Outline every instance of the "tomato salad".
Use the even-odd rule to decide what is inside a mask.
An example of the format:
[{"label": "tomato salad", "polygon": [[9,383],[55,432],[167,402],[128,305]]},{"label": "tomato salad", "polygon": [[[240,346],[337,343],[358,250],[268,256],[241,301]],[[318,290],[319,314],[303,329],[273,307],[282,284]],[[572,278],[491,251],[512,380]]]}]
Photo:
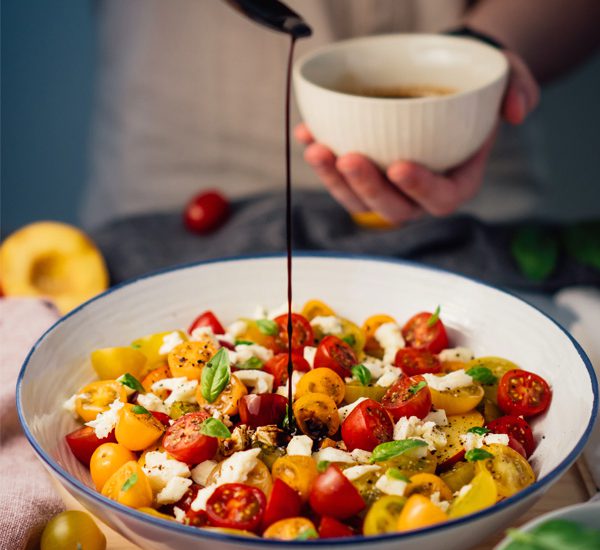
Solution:
[{"label": "tomato salad", "polygon": [[[227,327],[209,310],[195,319],[187,331],[179,330],[147,335],[126,346],[93,350],[90,361],[99,378],[79,390],[64,406],[85,424],[65,437],[76,458],[89,467],[93,484],[105,497],[155,516],[204,529],[286,540],[301,540],[382,534],[416,529],[474,513],[514,494],[533,483],[536,477],[528,461],[537,446],[528,421],[548,409],[553,391],[543,378],[499,357],[476,357],[470,349],[451,346],[439,311],[418,313],[402,325],[389,315],[371,315],[360,327],[317,300],[310,300],[292,319],[292,376],[288,377],[287,316],[260,311],[254,318],[240,318]],[[287,403],[290,384],[294,402]]]}]

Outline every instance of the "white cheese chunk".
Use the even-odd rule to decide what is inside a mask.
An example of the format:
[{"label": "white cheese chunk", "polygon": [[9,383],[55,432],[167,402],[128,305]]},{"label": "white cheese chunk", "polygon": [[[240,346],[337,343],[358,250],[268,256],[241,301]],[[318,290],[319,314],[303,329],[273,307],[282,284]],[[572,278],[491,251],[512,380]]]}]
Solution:
[{"label": "white cheese chunk", "polygon": [[468,432],[459,436],[465,450],[469,451],[476,448],[480,448],[485,445],[496,444],[508,445],[509,441],[508,435],[504,434],[498,434],[492,433],[481,435],[472,432]]},{"label": "white cheese chunk", "polygon": [[424,378],[430,388],[439,391],[448,391],[471,385],[473,381],[472,377],[467,374],[464,369],[460,369],[441,376],[435,376],[437,375],[427,373],[423,375]]},{"label": "white cheese chunk", "polygon": [[167,484],[156,496],[156,502],[161,505],[174,503],[179,501],[185,494],[188,489],[192,484],[192,480],[180,477],[174,477],[169,480]]},{"label": "white cheese chunk", "polygon": [[383,361],[376,358],[367,356],[362,362],[362,363],[369,371],[373,380],[377,380],[384,374],[384,370]]},{"label": "white cheese chunk", "polygon": [[270,360],[273,356],[273,352],[267,348],[264,347],[257,344],[250,344],[248,345],[241,345],[235,346],[235,351],[228,350],[230,362],[235,365],[240,365],[255,357],[260,360],[263,364]]},{"label": "white cheese chunk", "polygon": [[447,501],[441,500],[440,497],[440,493],[441,492],[437,491],[433,493],[432,493],[430,497],[431,502],[441,509],[443,512],[447,512],[450,505],[451,504]]},{"label": "white cheese chunk", "polygon": [[317,316],[310,321],[311,327],[317,329],[321,334],[326,335],[340,335],[343,331],[343,327],[341,319],[335,316]]},{"label": "white cheese chunk", "polygon": [[347,468],[343,472],[344,476],[351,481],[356,480],[365,475],[371,472],[379,471],[381,467],[377,465],[358,465]]},{"label": "white cheese chunk", "polygon": [[336,463],[354,463],[355,460],[351,454],[347,452],[337,448],[333,447],[327,447],[322,449],[317,452],[313,453],[313,457],[317,462],[324,461]]},{"label": "white cheese chunk", "polygon": [[194,467],[191,471],[191,476],[194,482],[200,485],[205,486],[207,485],[207,481],[211,473],[217,464],[217,462],[212,460],[206,460]]},{"label": "white cheese chunk", "polygon": [[[432,451],[443,448],[447,443],[447,439],[444,433],[439,430],[434,422],[430,421],[425,422],[414,416],[409,417],[403,417],[398,420],[394,427],[394,432],[393,436],[394,440],[417,439],[421,439],[427,443],[427,448]],[[418,447],[415,451],[419,451]],[[424,450],[426,448],[419,448]]]},{"label": "white cheese chunk", "polygon": [[211,327],[207,326],[200,326],[193,330],[190,336],[190,340],[195,341],[200,341],[205,342],[209,341],[213,346],[217,348],[221,347],[220,344]]},{"label": "white cheese chunk", "polygon": [[170,408],[166,406],[163,400],[159,398],[156,394],[150,392],[145,394],[139,393],[136,399],[137,403],[145,408],[150,411],[154,411],[163,413],[168,415],[170,411]]},{"label": "white cheese chunk", "polygon": [[303,351],[303,356],[306,361],[307,361],[311,368],[314,368],[314,360],[317,349],[316,347],[309,346],[305,346],[304,350]]},{"label": "white cheese chunk", "polygon": [[438,426],[448,426],[449,424],[447,416],[445,410],[441,409],[437,410],[433,410],[428,413],[428,415],[423,418],[423,422],[434,422]]},{"label": "white cheese chunk", "polygon": [[454,493],[454,495],[457,499],[464,496],[465,495],[471,490],[472,486],[471,484],[468,484],[463,486],[460,490]]},{"label": "white cheese chunk", "polygon": [[470,348],[464,347],[456,347],[442,350],[438,355],[439,360],[444,362],[449,361],[456,361],[467,362],[476,358],[473,352]]},{"label": "white cheese chunk", "polygon": [[248,387],[252,388],[252,393],[258,394],[271,393],[273,389],[274,376],[269,373],[254,369],[249,369],[247,370],[239,370],[235,372],[235,376]]},{"label": "white cheese chunk", "polygon": [[305,435],[299,436],[293,436],[287,446],[287,454],[291,456],[311,456],[312,452],[312,448],[313,442],[311,438]]},{"label": "white cheese chunk", "polygon": [[359,404],[368,399],[365,397],[360,397],[355,401],[345,406],[338,409],[339,419],[340,417],[340,422],[344,422],[349,415]]},{"label": "white cheese chunk", "polygon": [[168,408],[177,401],[196,403],[196,399],[195,395],[198,384],[198,380],[189,380],[185,377],[178,377],[176,378],[168,378],[159,380],[152,385],[153,392],[164,390],[168,390],[172,393],[163,401]]},{"label": "white cheese chunk", "polygon": [[241,320],[237,320],[229,325],[226,330],[225,339],[229,342],[234,343],[236,339],[247,331],[248,325],[246,321]]},{"label": "white cheese chunk", "polygon": [[377,380],[376,385],[382,387],[386,388],[391,386],[400,377],[402,373],[401,369],[390,365],[386,365],[383,369],[383,372],[380,378]]},{"label": "white cheese chunk", "polygon": [[171,479],[177,477],[188,478],[191,474],[189,467],[184,463],[170,457],[166,452],[156,451],[151,451],[145,454],[145,463],[142,469],[148,478],[151,486],[154,492],[159,492],[166,487]]},{"label": "white cheese chunk", "polygon": [[386,473],[378,479],[375,485],[376,489],[377,489],[383,493],[389,495],[403,496],[408,482],[390,477]]},{"label": "white cheese chunk", "polygon": [[184,523],[186,516],[186,514],[184,510],[174,505],[173,509],[173,513],[176,521],[180,523]]},{"label": "white cheese chunk", "polygon": [[509,445],[509,436],[506,434],[501,434],[489,433],[484,436],[483,441],[485,445],[498,444],[505,445]]},{"label": "white cheese chunk", "polygon": [[405,346],[405,343],[401,331],[401,327],[397,324],[393,322],[381,324],[374,334],[374,336],[384,350],[383,364],[393,364],[394,362],[397,351]]},{"label": "white cheese chunk", "polygon": [[159,355],[166,355],[171,352],[174,348],[183,342],[181,335],[177,330],[167,334],[163,338],[163,342],[159,350]]},{"label": "white cheese chunk", "polygon": [[214,484],[199,490],[196,497],[190,506],[193,511],[198,511],[206,509],[206,504],[208,500],[212,495],[216,489],[218,485]]},{"label": "white cheese chunk", "polygon": [[257,464],[258,460],[258,456],[261,451],[260,447],[244,451],[240,451],[235,453],[225,460],[222,464],[220,472],[215,482],[216,485],[221,485],[227,483],[244,483],[249,473]]},{"label": "white cheese chunk", "polygon": [[85,425],[93,428],[96,436],[99,439],[105,439],[115,427],[119,416],[119,412],[125,404],[117,399],[110,404],[107,411],[99,413],[95,419],[85,423]]},{"label": "white cheese chunk", "polygon": [[350,453],[355,462],[362,464],[366,464],[370,463],[372,452],[361,449],[355,449]]}]

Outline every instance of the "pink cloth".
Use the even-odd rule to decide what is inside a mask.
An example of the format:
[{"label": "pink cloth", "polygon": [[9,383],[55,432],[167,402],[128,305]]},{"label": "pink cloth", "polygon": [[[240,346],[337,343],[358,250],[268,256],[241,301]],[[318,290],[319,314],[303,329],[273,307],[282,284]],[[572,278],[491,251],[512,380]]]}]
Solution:
[{"label": "pink cloth", "polygon": [[0,549],[21,550],[38,537],[47,521],[54,515],[64,509],[60,498],[53,488],[48,475],[23,434],[16,411],[15,388],[17,377],[25,357],[37,339],[60,316],[53,306],[43,300],[22,298],[2,298],[0,302],[0,370],[2,377],[0,390]]}]

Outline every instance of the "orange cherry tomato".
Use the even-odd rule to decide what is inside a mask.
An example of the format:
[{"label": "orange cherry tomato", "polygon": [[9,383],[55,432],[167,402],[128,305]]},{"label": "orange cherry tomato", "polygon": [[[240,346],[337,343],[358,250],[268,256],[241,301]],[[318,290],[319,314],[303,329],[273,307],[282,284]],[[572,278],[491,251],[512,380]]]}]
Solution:
[{"label": "orange cherry tomato", "polygon": [[420,473],[412,476],[408,485],[405,490],[405,496],[409,496],[413,494],[420,494],[428,497],[437,492],[442,500],[450,501],[453,497],[453,493],[445,482],[438,476],[428,473]]},{"label": "orange cherry tomato", "polygon": [[305,533],[307,533],[307,539],[314,539],[318,538],[317,532],[314,524],[309,519],[302,517],[295,517],[293,518],[283,519],[274,523],[267,528],[263,534],[264,538],[272,539],[287,540],[291,541],[296,540]]},{"label": "orange cherry tomato", "polygon": [[167,356],[171,377],[175,378],[180,377],[185,377],[191,380],[200,380],[203,367],[214,355],[219,350],[211,338],[205,338],[199,341],[187,341],[182,343],[177,346]]},{"label": "orange cherry tomato", "polygon": [[137,460],[136,454],[121,445],[114,443],[105,443],[98,447],[94,452],[90,461],[90,471],[92,479],[97,489],[101,491],[104,484],[119,468],[128,462]]},{"label": "orange cherry tomato", "polygon": [[157,392],[153,392],[152,385],[160,380],[166,379],[171,377],[171,373],[169,368],[165,363],[149,372],[144,378],[141,382],[146,392],[152,392],[156,394],[159,397],[164,400],[168,397],[168,390],[161,390]]},{"label": "orange cherry tomato", "polygon": [[109,405],[117,399],[122,402],[127,402],[127,394],[123,385],[113,380],[104,380],[90,383],[82,388],[78,393],[75,403],[75,408],[78,415],[86,422],[94,420],[99,413],[109,410]]},{"label": "orange cherry tomato", "polygon": [[199,384],[196,393],[196,398],[200,406],[209,405],[223,414],[231,416],[238,414],[239,410],[239,403],[242,397],[248,394],[247,388],[235,375],[231,375],[229,383],[227,385],[219,395],[214,402],[210,403],[206,400],[202,394],[201,384]]},{"label": "orange cherry tomato", "polygon": [[316,368],[303,375],[296,386],[295,398],[298,399],[309,393],[320,393],[328,395],[335,401],[337,406],[344,400],[346,388],[343,379],[333,370],[326,368]]},{"label": "orange cherry tomato", "polygon": [[334,435],[338,430],[340,425],[340,421],[337,407],[334,400],[326,394],[320,393],[307,393],[296,400],[293,406],[293,410],[296,421],[299,428],[303,433],[313,438],[320,438]]},{"label": "orange cherry tomato", "polygon": [[148,411],[139,405],[126,404],[120,411],[115,429],[115,435],[117,442],[126,448],[133,451],[139,451],[145,449],[154,443],[162,436],[165,431],[165,426]]},{"label": "orange cherry tomato", "polygon": [[308,499],[310,490],[314,481],[318,475],[316,464],[312,457],[306,456],[287,455],[277,459],[274,463],[272,469],[272,474],[273,480],[280,479],[297,492],[305,503]]},{"label": "orange cherry tomato", "polygon": [[365,342],[364,351],[369,355],[377,357],[381,359],[383,356],[384,351],[380,344],[375,337],[375,333],[380,326],[386,323],[396,323],[395,319],[390,316],[382,314],[378,314],[370,317],[365,320],[361,328],[365,336]]},{"label": "orange cherry tomato", "polygon": [[319,300],[314,299],[306,302],[302,309],[301,313],[307,320],[312,321],[315,317],[324,316],[335,316],[335,311],[325,303]]},{"label": "orange cherry tomato", "polygon": [[420,494],[412,494],[407,500],[398,518],[397,529],[403,531],[417,529],[443,522],[448,520],[448,515],[444,512],[428,498]]},{"label": "orange cherry tomato", "polygon": [[153,495],[150,483],[146,475],[136,461],[130,461],[121,466],[105,483],[102,490],[103,495],[124,505],[135,508],[150,507],[152,504]]}]

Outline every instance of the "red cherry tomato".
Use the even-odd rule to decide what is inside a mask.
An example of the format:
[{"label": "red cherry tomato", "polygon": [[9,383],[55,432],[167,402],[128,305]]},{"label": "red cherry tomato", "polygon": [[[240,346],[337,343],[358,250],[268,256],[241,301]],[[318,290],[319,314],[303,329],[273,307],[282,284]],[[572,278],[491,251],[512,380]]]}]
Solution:
[{"label": "red cherry tomato", "polygon": [[537,415],[545,411],[549,406],[552,396],[552,392],[546,381],[541,377],[536,374],[519,369],[514,369],[505,373],[500,380],[498,388],[498,405],[501,410],[508,415],[523,416],[527,417]]},{"label": "red cherry tomato", "polygon": [[253,428],[274,424],[280,424],[284,418],[288,400],[283,395],[272,394],[249,394],[242,397],[239,402],[239,411],[241,422]]},{"label": "red cherry tomato", "polygon": [[532,431],[527,421],[520,417],[507,415],[499,418],[488,423],[487,426],[492,433],[506,434],[513,438],[521,444],[525,451],[527,458],[531,455],[535,449],[536,445]]},{"label": "red cherry tomato", "polygon": [[[288,353],[281,353],[274,356],[264,365],[263,370],[264,371],[273,375],[274,377],[274,387],[276,387],[287,384],[288,378],[288,373],[287,369],[288,365]],[[292,358],[293,370],[301,372],[306,372],[310,371],[310,365],[302,355],[296,352],[292,352]]]},{"label": "red cherry tomato", "polygon": [[434,374],[441,371],[441,363],[438,358],[429,351],[413,348],[402,348],[398,350],[395,359],[395,366],[401,368],[404,373],[408,376],[413,376],[428,373]]},{"label": "red cherry tomato", "polygon": [[264,494],[259,488],[240,483],[228,483],[218,487],[208,500],[206,506],[206,510],[210,524],[216,527],[239,529],[253,532],[257,530],[261,523],[266,505],[266,499]]},{"label": "red cherry tomato", "polygon": [[525,450],[522,444],[513,437],[509,436],[509,441],[508,446],[519,453],[520,454],[526,459],[527,455]]},{"label": "red cherry tomato", "polygon": [[207,513],[203,510],[195,511],[190,507],[196,498],[201,486],[196,484],[192,484],[182,498],[170,508],[166,509],[172,514],[172,508],[177,507],[185,512],[183,523],[187,525],[191,525],[197,527],[202,527],[208,524],[208,518]]},{"label": "red cherry tomato", "polygon": [[318,530],[319,538],[338,538],[354,536],[354,533],[351,528],[332,517],[328,516],[323,516],[321,519]]},{"label": "red cherry tomato", "polygon": [[410,377],[406,376],[402,376],[387,390],[382,399],[381,403],[396,422],[402,417],[416,416],[421,419],[425,417],[430,411],[432,402],[431,397],[431,392],[427,386],[422,387],[417,392],[417,385],[424,379],[420,376]]},{"label": "red cherry tomato", "polygon": [[365,508],[365,504],[361,496],[358,491],[354,486],[343,474],[338,467],[334,465],[329,465],[325,472],[317,476],[312,486],[309,497],[310,505],[315,512],[321,515],[328,515],[338,519],[346,519],[356,514]]},{"label": "red cherry tomato", "polygon": [[406,323],[402,329],[402,334],[407,346],[418,349],[424,349],[434,353],[438,353],[444,349],[448,348],[448,340],[445,328],[441,320],[439,318],[429,327],[432,314],[427,312],[423,312],[414,316]]},{"label": "red cherry tomato", "polygon": [[164,426],[169,427],[170,425],[170,417],[166,414],[161,412],[155,411],[150,411],[152,415],[164,425]]},{"label": "red cherry tomato", "polygon": [[203,327],[208,327],[212,330],[213,334],[218,335],[225,334],[225,330],[222,325],[214,314],[210,311],[206,311],[197,317],[189,327],[188,332],[190,335],[196,328]]},{"label": "red cherry tomato", "polygon": [[341,436],[349,451],[356,449],[362,449],[368,451],[372,451],[377,445],[391,440],[393,435],[394,425],[388,413],[384,407],[372,399],[366,399],[356,406],[344,421],[341,428]]},{"label": "red cherry tomato", "polygon": [[204,435],[200,431],[201,424],[210,416],[208,412],[204,411],[188,413],[181,417],[167,429],[163,439],[163,447],[170,455],[179,460],[188,464],[196,464],[213,458],[218,448],[218,442],[217,438]]},{"label": "red cherry tomato", "polygon": [[220,193],[216,191],[205,191],[194,196],[188,203],[184,212],[184,223],[187,229],[196,233],[207,233],[221,226],[227,219],[229,215],[230,209],[228,200]]},{"label": "red cherry tomato", "polygon": [[[314,345],[314,336],[312,328],[309,321],[303,316],[296,313],[291,313],[292,329],[292,351],[302,352],[304,347]],[[279,326],[279,332],[276,338],[276,344],[279,351],[288,351],[288,315],[284,314],[273,319]]]},{"label": "red cherry tomato", "polygon": [[330,335],[322,339],[317,348],[314,360],[314,368],[330,368],[343,378],[352,376],[351,368],[359,362],[354,351],[348,344],[336,336]]},{"label": "red cherry tomato", "polygon": [[89,467],[91,457],[95,450],[101,445],[105,443],[116,443],[115,433],[113,429],[106,438],[100,439],[96,437],[94,429],[88,426],[84,426],[66,435],[65,439],[74,456],[83,464]]},{"label": "red cherry tomato", "polygon": [[272,489],[267,501],[262,523],[262,530],[266,529],[270,525],[280,520],[301,515],[302,501],[298,493],[282,480],[278,478],[274,481]]}]

